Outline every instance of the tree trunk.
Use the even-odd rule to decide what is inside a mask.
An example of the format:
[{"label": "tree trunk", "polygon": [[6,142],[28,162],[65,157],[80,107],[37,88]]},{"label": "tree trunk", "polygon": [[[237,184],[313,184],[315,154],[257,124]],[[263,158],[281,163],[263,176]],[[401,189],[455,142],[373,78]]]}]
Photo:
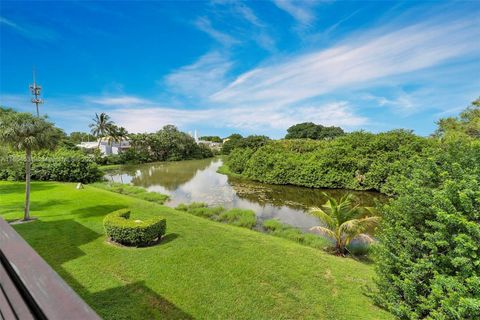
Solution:
[{"label": "tree trunk", "polygon": [[24,215],[24,219],[25,221],[30,220],[30,187],[31,167],[31,150],[27,148],[26,153],[26,160],[25,165],[26,175],[25,177],[26,181],[25,200]]}]

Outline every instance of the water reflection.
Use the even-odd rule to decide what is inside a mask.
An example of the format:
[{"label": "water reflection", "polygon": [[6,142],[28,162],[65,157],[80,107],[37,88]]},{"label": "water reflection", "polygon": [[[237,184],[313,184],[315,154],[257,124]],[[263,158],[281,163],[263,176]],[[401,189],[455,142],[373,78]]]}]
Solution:
[{"label": "water reflection", "polygon": [[[335,197],[341,197],[347,190],[333,190],[325,189],[321,190],[292,186],[269,185],[225,176],[216,172],[222,164],[222,159],[206,159],[199,160],[146,164],[131,166],[125,166],[108,174],[107,178],[112,181],[124,183],[130,183],[147,188],[148,190],[170,195],[171,199],[166,205],[175,206],[180,203],[203,202],[213,205],[221,205],[227,208],[237,207],[254,210],[260,220],[276,218],[286,223],[307,230],[313,226],[318,225],[318,220],[305,212],[310,206],[318,206],[326,201],[320,192],[324,191]],[[381,197],[378,193],[368,192],[354,192],[357,202],[363,205],[372,205],[375,198]]]}]

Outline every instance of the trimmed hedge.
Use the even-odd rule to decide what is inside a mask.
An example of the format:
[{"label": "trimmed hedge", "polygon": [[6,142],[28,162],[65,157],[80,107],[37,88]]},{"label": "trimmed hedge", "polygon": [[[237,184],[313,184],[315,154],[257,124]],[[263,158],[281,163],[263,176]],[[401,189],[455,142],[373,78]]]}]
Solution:
[{"label": "trimmed hedge", "polygon": [[126,209],[120,209],[109,214],[105,217],[103,222],[105,231],[107,235],[111,240],[124,245],[131,246],[146,246],[151,244],[160,239],[166,233],[166,219],[159,217],[155,217],[145,220],[130,220],[130,210]]}]

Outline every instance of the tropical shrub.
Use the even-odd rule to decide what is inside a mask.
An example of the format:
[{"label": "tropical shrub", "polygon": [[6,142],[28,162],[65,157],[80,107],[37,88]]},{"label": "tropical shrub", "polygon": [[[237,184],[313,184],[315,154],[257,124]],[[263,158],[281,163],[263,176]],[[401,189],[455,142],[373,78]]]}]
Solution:
[{"label": "tropical shrub", "polygon": [[444,142],[437,153],[427,158],[418,156],[411,160],[408,166],[412,169],[397,177],[396,192],[399,196],[383,208],[383,221],[377,249],[377,291],[375,296],[376,302],[401,319],[480,319],[480,141],[456,139]]},{"label": "tropical shrub", "polygon": [[326,203],[319,207],[311,208],[310,213],[319,218],[323,225],[310,228],[319,232],[333,241],[335,245],[335,253],[341,255],[348,253],[348,247],[353,239],[359,239],[371,243],[373,240],[370,235],[375,230],[381,217],[375,215],[375,209],[366,207],[362,207],[353,204],[353,194],[350,193],[345,195],[337,201],[336,199],[323,192],[323,194],[327,199]]},{"label": "tropical shrub", "polygon": [[149,245],[160,239],[166,233],[166,219],[159,217],[153,217],[146,220],[134,220],[130,219],[130,211],[127,209],[120,209],[109,214],[104,218],[103,223],[106,234],[112,241],[129,246],[144,246]]}]

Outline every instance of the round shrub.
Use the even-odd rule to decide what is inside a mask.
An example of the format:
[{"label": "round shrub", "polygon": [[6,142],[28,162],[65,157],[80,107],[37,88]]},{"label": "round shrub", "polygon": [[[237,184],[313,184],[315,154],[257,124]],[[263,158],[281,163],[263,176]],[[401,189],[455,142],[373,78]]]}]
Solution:
[{"label": "round shrub", "polygon": [[166,219],[159,217],[153,217],[146,220],[130,220],[130,211],[127,209],[120,209],[109,214],[105,217],[103,222],[105,231],[107,235],[112,241],[129,246],[146,246],[151,244],[160,239],[165,234],[166,228]]}]

